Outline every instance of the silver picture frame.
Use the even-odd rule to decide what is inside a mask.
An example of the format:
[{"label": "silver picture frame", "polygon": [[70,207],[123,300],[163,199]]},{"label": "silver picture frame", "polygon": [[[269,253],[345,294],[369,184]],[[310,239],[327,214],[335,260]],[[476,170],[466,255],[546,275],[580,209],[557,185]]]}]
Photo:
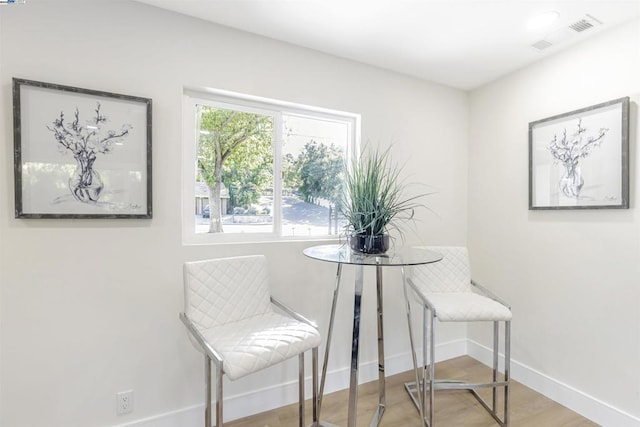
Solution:
[{"label": "silver picture frame", "polygon": [[15,218],[152,218],[152,99],[17,78],[13,78]]},{"label": "silver picture frame", "polygon": [[529,210],[554,209],[629,209],[629,97],[624,97],[529,123]]}]

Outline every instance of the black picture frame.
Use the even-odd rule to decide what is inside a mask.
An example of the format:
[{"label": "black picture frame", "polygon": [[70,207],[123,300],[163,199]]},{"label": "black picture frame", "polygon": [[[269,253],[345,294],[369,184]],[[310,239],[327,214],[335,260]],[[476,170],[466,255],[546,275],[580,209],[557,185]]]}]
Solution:
[{"label": "black picture frame", "polygon": [[152,99],[17,78],[13,78],[15,218],[152,218]]},{"label": "black picture frame", "polygon": [[529,210],[554,209],[628,209],[629,202],[629,97],[624,97],[529,123]]}]

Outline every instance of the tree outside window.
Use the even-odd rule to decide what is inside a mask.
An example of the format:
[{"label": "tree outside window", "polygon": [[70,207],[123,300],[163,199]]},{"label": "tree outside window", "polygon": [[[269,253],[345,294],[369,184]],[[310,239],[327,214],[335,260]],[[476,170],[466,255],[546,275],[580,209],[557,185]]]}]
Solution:
[{"label": "tree outside window", "polygon": [[269,188],[273,188],[273,152],[272,148],[273,130],[273,122],[272,117],[238,111],[201,106],[199,110],[200,118],[200,125],[197,155],[197,164],[198,178],[205,182],[209,191],[209,232],[224,232],[222,217],[229,212],[222,212],[221,199],[222,182],[230,192],[230,208],[248,207],[258,202],[261,195]]},{"label": "tree outside window", "polygon": [[348,155],[353,152],[355,118],[350,116],[342,117],[305,111],[299,112],[287,111],[276,104],[264,104],[249,106],[240,101],[238,105],[228,102],[208,102],[199,98],[193,102],[195,117],[195,173],[193,177],[198,195],[184,206],[195,206],[195,235],[237,235],[246,240],[251,235],[262,241],[258,234],[300,238],[333,235],[340,233],[341,220],[337,215],[342,185],[342,171]]}]

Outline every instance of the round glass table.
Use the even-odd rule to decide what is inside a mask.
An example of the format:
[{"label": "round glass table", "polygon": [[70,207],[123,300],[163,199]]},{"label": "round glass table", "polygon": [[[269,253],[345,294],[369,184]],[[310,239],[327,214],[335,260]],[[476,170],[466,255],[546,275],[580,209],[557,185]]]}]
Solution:
[{"label": "round glass table", "polygon": [[[402,276],[405,299],[407,306],[407,317],[415,374],[418,383],[416,356],[411,325],[411,318],[407,292],[407,284],[405,266],[428,264],[440,261],[443,257],[439,253],[422,248],[412,247],[403,247],[395,249],[391,249],[384,254],[370,255],[352,251],[348,244],[334,244],[310,247],[303,250],[304,255],[313,259],[337,264],[337,271],[332,303],[318,398],[318,417],[320,414],[322,401],[336,308],[343,264],[356,266],[354,307],[353,314],[353,329],[351,353],[348,417],[348,427],[356,427],[358,380],[358,366],[361,302],[363,287],[363,271],[365,266],[376,266],[377,312],[378,354],[379,375],[378,381],[379,403],[370,426],[378,426],[385,409],[385,382],[383,322],[383,278],[382,273],[383,267],[400,267]],[[330,424],[320,421],[320,426],[330,426]],[[423,420],[422,408],[419,409]]]}]

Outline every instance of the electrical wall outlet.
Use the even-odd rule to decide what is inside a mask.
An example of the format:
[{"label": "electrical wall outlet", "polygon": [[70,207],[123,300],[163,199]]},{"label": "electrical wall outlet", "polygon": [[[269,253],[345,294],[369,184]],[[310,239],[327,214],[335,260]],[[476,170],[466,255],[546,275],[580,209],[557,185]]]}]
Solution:
[{"label": "electrical wall outlet", "polygon": [[128,390],[126,391],[121,391],[116,394],[116,411],[117,415],[121,415],[131,413],[133,410],[133,390]]}]

